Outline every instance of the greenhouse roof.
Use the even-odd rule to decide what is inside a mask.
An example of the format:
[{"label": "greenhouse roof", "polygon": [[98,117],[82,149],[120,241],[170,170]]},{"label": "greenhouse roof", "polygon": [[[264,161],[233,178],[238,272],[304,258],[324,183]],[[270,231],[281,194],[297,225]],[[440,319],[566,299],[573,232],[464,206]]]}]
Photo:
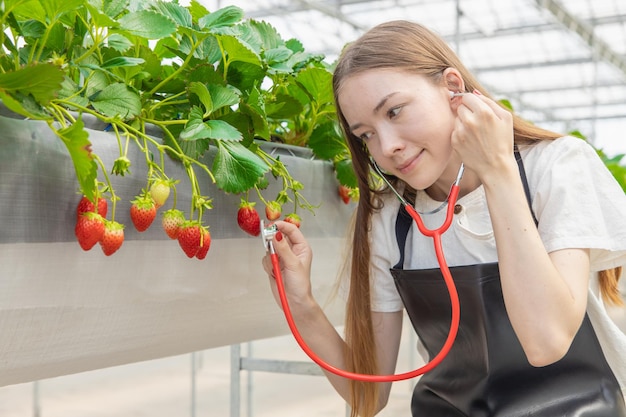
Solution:
[{"label": "greenhouse roof", "polygon": [[561,132],[580,131],[593,143],[611,155],[626,152],[626,0],[409,0],[242,0],[232,1],[199,0],[210,11],[233,4],[243,9],[248,17],[271,23],[285,39],[295,38],[301,41],[307,51],[324,54],[329,62],[333,61],[343,46],[374,25],[388,20],[407,19],[423,23],[443,36],[495,97],[509,100],[518,113],[537,124]]}]

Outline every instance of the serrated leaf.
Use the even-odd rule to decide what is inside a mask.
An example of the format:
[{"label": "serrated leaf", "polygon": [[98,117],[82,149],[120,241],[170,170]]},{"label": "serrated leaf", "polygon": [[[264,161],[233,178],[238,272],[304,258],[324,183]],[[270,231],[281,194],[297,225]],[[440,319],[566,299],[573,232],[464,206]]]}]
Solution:
[{"label": "serrated leaf", "polygon": [[133,12],[123,16],[118,21],[122,29],[136,36],[142,37],[146,39],[155,40],[169,36],[176,31],[176,24],[172,20],[165,16],[156,12],[147,10]]},{"label": "serrated leaf", "polygon": [[10,92],[18,91],[26,95],[30,94],[39,102],[46,105],[55,95],[60,88],[65,75],[62,69],[52,64],[45,63],[27,66],[19,69],[20,70],[0,74],[0,89]]},{"label": "serrated leaf", "polygon": [[300,101],[295,98],[291,95],[281,94],[276,94],[275,100],[266,102],[266,111],[268,117],[276,119],[287,119],[295,116],[303,112],[304,109]]},{"label": "serrated leaf", "polygon": [[198,123],[189,123],[180,136],[181,140],[186,141],[191,141],[201,139],[217,139],[227,141],[241,141],[243,138],[241,132],[226,122],[219,120],[209,120],[209,121]]},{"label": "serrated leaf", "polygon": [[120,52],[124,52],[130,49],[134,44],[124,36],[120,34],[114,33],[107,37],[107,42],[110,47]]},{"label": "serrated leaf", "polygon": [[191,82],[188,87],[189,91],[197,96],[205,109],[203,116],[209,116],[213,111],[213,101],[207,87],[203,83],[197,82]]},{"label": "serrated leaf", "polygon": [[51,119],[51,116],[39,112],[35,112],[23,105],[24,103],[23,101],[17,100],[1,91],[0,92],[0,100],[4,106],[5,106],[10,110],[25,117],[35,120],[47,120]]},{"label": "serrated leaf", "polygon": [[240,93],[235,89],[231,86],[224,86],[216,84],[209,84],[208,87],[212,100],[213,104],[213,112],[223,107],[230,106],[234,105],[238,103],[240,98]]},{"label": "serrated leaf", "polygon": [[80,89],[78,85],[72,80],[68,77],[66,77],[61,85],[61,89],[59,90],[58,97],[59,99],[63,99],[64,101],[73,103],[86,108],[89,104],[89,100],[80,94]]},{"label": "serrated leaf", "polygon": [[226,6],[204,16],[197,21],[201,28],[206,28],[210,29],[227,26],[231,26],[242,20],[244,16],[244,11],[240,8],[236,6]]},{"label": "serrated leaf", "polygon": [[88,197],[93,200],[96,188],[97,166],[92,154],[91,145],[88,139],[88,133],[84,128],[84,124],[81,118],[80,118],[70,126],[59,130],[56,132],[66,146],[73,162],[80,187],[82,193]]},{"label": "serrated leaf", "polygon": [[269,170],[269,166],[260,158],[239,142],[217,141],[218,150],[213,163],[212,168],[216,181],[217,186],[225,192],[230,193],[238,194],[246,191],[253,187],[265,173]]},{"label": "serrated leaf", "polygon": [[324,124],[316,127],[308,140],[308,147],[312,149],[314,154],[319,158],[324,159],[333,160],[338,156],[349,154],[349,151],[342,137],[337,130],[335,122],[328,122]]},{"label": "serrated leaf", "polygon": [[145,60],[141,58],[127,57],[123,56],[119,56],[108,60],[101,65],[101,68],[105,69],[117,67],[128,67],[137,66],[145,63]]},{"label": "serrated leaf", "polygon": [[334,98],[332,90],[332,73],[326,69],[318,68],[308,68],[298,73],[295,80],[305,89],[314,100],[320,103],[330,103],[334,102]]},{"label": "serrated leaf", "polygon": [[335,169],[337,178],[340,183],[352,188],[358,187],[358,183],[356,175],[354,171],[351,159],[344,159],[335,163]]},{"label": "serrated leaf", "polygon": [[283,46],[276,48],[265,51],[264,55],[265,59],[270,65],[278,62],[283,62],[287,60],[292,54],[291,50]]},{"label": "serrated leaf", "polygon": [[186,8],[180,5],[175,2],[168,2],[160,1],[156,2],[154,6],[158,12],[168,17],[175,22],[177,25],[187,27],[192,27],[192,17],[190,11]]},{"label": "serrated leaf", "polygon": [[95,110],[108,117],[121,117],[124,119],[128,119],[140,114],[142,107],[139,95],[133,91],[123,83],[116,83],[108,86],[90,98],[90,101]]},{"label": "serrated leaf", "polygon": [[245,62],[258,66],[262,66],[261,58],[249,45],[245,45],[243,41],[235,36],[227,35],[219,35],[218,38],[221,43],[223,48],[227,53],[229,61],[232,62],[236,61]]}]

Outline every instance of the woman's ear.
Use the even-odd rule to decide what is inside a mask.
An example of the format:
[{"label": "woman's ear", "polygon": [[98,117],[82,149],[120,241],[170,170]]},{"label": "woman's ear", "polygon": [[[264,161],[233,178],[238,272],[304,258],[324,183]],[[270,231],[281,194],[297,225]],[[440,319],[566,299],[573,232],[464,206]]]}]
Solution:
[{"label": "woman's ear", "polygon": [[456,68],[450,67],[444,70],[442,79],[445,86],[450,92],[454,93],[465,92],[465,88],[463,79],[459,71]]}]

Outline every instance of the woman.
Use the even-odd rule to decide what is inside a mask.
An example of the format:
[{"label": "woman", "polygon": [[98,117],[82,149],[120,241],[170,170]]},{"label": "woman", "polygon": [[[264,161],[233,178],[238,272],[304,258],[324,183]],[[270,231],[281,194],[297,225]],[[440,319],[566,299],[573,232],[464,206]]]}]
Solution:
[{"label": "woman", "polygon": [[[293,314],[303,338],[322,359],[337,367],[368,374],[389,374],[395,371],[404,307],[430,359],[442,348],[450,322],[450,301],[440,275],[431,240],[418,232],[391,190],[372,179],[373,163],[419,212],[430,212],[444,203],[462,162],[465,166],[453,224],[443,236],[443,249],[459,292],[462,316],[459,331],[451,352],[437,368],[421,377],[415,388],[411,406],[413,416],[626,416],[624,397],[626,386],[626,337],[607,316],[601,300],[621,303],[617,286],[621,265],[626,264],[626,196],[586,142],[550,132],[524,121],[496,103],[439,37],[418,24],[398,20],[375,27],[344,49],[335,69],[333,84],[339,119],[350,147],[359,184],[360,198],[355,219],[348,287],[345,342],[333,328],[310,293],[311,250],[300,231],[293,225],[277,221],[279,232],[274,241]],[[353,382],[329,373],[327,378],[352,407],[352,415],[372,416],[385,406],[391,385]],[[445,210],[421,216],[428,227],[438,227],[445,216]],[[269,275],[273,274],[268,257],[262,262]]]}]

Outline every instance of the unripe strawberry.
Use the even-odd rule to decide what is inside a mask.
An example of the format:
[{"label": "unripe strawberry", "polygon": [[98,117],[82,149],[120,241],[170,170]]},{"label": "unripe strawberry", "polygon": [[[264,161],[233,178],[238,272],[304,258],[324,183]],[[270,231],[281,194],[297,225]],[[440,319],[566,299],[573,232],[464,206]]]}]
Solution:
[{"label": "unripe strawberry", "polygon": [[166,201],[169,196],[170,192],[170,186],[167,180],[156,180],[151,186],[149,191],[157,209],[165,204]]},{"label": "unripe strawberry", "polygon": [[164,212],[162,218],[162,226],[167,235],[172,239],[176,239],[180,230],[181,225],[183,224],[185,220],[184,213],[177,209],[171,209]]},{"label": "unripe strawberry", "polygon": [[301,217],[295,213],[289,213],[284,219],[285,222],[287,222],[291,223],[295,225],[299,228],[301,224]]},{"label": "unripe strawberry", "polygon": [[254,207],[256,203],[247,201],[242,199],[238,210],[237,217],[238,224],[241,229],[247,233],[253,236],[258,236],[260,233],[260,218],[258,213]]},{"label": "unripe strawberry", "polygon": [[282,209],[280,204],[276,201],[271,201],[266,204],[265,209],[266,218],[271,221],[277,220],[281,215],[281,211]]},{"label": "unripe strawberry", "polygon": [[124,225],[121,224],[115,221],[105,221],[105,228],[103,236],[99,242],[102,250],[105,255],[109,256],[116,252],[122,245],[124,241]]}]

